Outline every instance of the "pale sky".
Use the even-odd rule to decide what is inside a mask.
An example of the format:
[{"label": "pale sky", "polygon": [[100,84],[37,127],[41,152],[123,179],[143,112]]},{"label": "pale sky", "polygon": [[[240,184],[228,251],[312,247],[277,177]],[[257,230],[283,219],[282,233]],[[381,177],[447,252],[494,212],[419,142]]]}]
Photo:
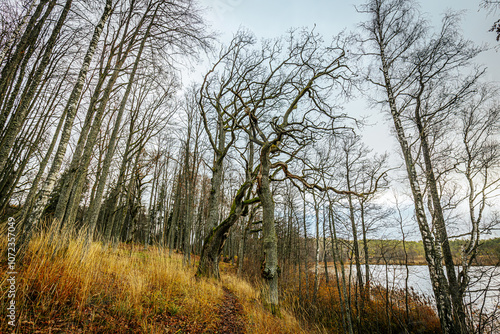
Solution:
[{"label": "pale sky", "polygon": [[[326,41],[343,31],[350,32],[356,30],[358,23],[368,19],[365,15],[357,13],[355,7],[365,2],[364,0],[335,1],[331,0],[313,0],[307,1],[287,0],[199,0],[202,6],[209,8],[207,18],[213,29],[219,32],[221,41],[227,45],[232,37],[239,28],[249,29],[258,39],[278,37],[284,34],[291,28],[311,28],[316,25],[315,31],[323,35]],[[421,0],[416,2],[420,4],[420,11],[424,13],[434,27],[439,27],[442,14],[449,9],[456,11],[464,11],[461,27],[464,36],[480,45],[488,44],[491,48],[475,60],[480,64],[489,67],[485,79],[489,81],[500,81],[500,66],[497,65],[500,59],[500,43],[495,40],[496,34],[488,31],[498,15],[494,16],[479,7],[481,0]],[[353,115],[369,116],[369,122],[374,126],[366,127],[361,131],[365,143],[377,152],[382,153],[387,151],[397,163],[403,163],[398,157],[399,148],[396,139],[390,133],[392,125],[380,110],[374,110],[368,106],[367,101],[360,97],[347,105],[345,111]],[[393,201],[394,195],[388,191],[384,200]]]},{"label": "pale sky", "polygon": [[[245,28],[253,32],[258,39],[278,37],[284,34],[291,28],[312,27],[316,25],[315,31],[323,35],[324,39],[328,40],[344,30],[348,32],[356,30],[358,24],[368,18],[364,15],[356,12],[355,6],[363,4],[365,0],[349,0],[345,1],[323,0],[297,1],[299,0],[200,0],[201,5],[209,9],[207,18],[213,29],[220,33],[220,39],[227,44],[239,28]],[[495,20],[494,16],[488,14],[486,10],[480,8],[480,0],[422,0],[418,2],[422,13],[427,13],[431,24],[438,28],[443,13],[449,9],[456,11],[464,11],[462,26],[464,36],[480,45],[488,44],[491,48],[476,59],[479,64],[487,66],[488,70],[485,79],[489,81],[500,81],[500,66],[496,66],[500,58],[500,43],[496,42],[494,33],[488,31]],[[346,111],[355,115],[369,116],[368,122],[374,126],[363,130],[364,141],[368,143],[377,151],[381,153],[395,148],[395,140],[389,134],[389,124],[385,123],[380,115],[369,108],[367,102],[358,99],[346,106]]]},{"label": "pale sky", "polygon": [[[241,27],[247,28],[259,38],[268,38],[283,35],[290,27],[307,27],[312,28],[316,23],[316,31],[322,34],[326,39],[337,34],[343,30],[350,31],[355,30],[358,23],[366,19],[364,15],[356,12],[355,7],[363,3],[363,0],[336,1],[332,0],[313,0],[307,1],[287,0],[199,0],[202,6],[210,8],[208,18],[213,28],[222,34],[222,39],[229,41],[233,34]],[[439,25],[439,21],[443,13],[448,9],[465,11],[462,23],[464,37],[474,40],[478,44],[488,43],[492,46],[499,45],[495,40],[495,34],[488,31],[495,19],[492,15],[488,15],[487,11],[480,9],[480,0],[419,0],[421,12],[429,14],[434,25]],[[489,68],[488,80],[500,80],[500,66],[495,66],[500,56],[500,49],[488,51],[477,60]]]}]

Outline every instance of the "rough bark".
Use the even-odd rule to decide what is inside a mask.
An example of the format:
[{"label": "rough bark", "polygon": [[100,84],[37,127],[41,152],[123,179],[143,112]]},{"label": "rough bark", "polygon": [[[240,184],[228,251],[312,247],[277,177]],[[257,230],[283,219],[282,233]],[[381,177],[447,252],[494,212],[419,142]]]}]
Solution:
[{"label": "rough bark", "polygon": [[250,215],[244,229],[243,230],[243,235],[241,236],[238,253],[238,261],[237,274],[240,278],[242,276],[243,270],[244,259],[246,248],[246,243],[248,232],[252,223],[252,215]]},{"label": "rough bark", "polygon": [[7,127],[4,135],[0,144],[0,170],[4,169],[10,151],[20,130],[22,125],[26,118],[29,107],[39,85],[46,68],[51,58],[52,52],[72,4],[72,0],[67,0],[65,5],[46,45],[42,59],[29,83],[29,86],[26,93],[22,97],[18,107],[11,119]]},{"label": "rough bark", "polygon": [[200,262],[196,273],[197,277],[207,277],[220,278],[219,269],[219,258],[230,229],[241,216],[247,203],[244,201],[246,193],[252,184],[250,181],[246,181],[239,189],[233,201],[230,213],[224,221],[211,231],[211,232],[205,239],[204,244],[200,258]]},{"label": "rough bark", "polygon": [[267,143],[262,146],[260,156],[260,167],[259,174],[257,178],[258,185],[257,190],[262,206],[263,245],[264,257],[263,269],[261,274],[267,284],[267,289],[265,297],[267,305],[269,306],[270,310],[273,315],[280,315],[279,299],[278,292],[278,280],[280,272],[278,264],[277,239],[274,218],[274,200],[271,192],[270,169],[271,165],[270,158],[271,143]]},{"label": "rough bark", "polygon": [[[226,132],[221,112],[218,113],[217,141],[211,140],[212,147],[214,150],[214,159],[212,169],[211,187],[208,202],[208,213],[207,224],[210,229],[209,233],[204,242],[197,273],[198,276],[206,276],[219,278],[219,269],[218,264],[221,248],[229,234],[218,232],[219,228],[227,219],[219,225],[217,224],[219,219],[219,206],[221,194],[221,189],[223,178],[223,166],[228,150],[232,146],[234,139],[234,133],[232,140],[226,144]],[[205,114],[202,108],[202,114],[204,123],[205,131],[211,136]],[[250,144],[250,155],[249,164],[253,159],[253,144]],[[247,182],[250,180],[247,167]]]},{"label": "rough bark", "polygon": [[208,203],[208,215],[207,224],[209,228],[214,228],[218,225],[219,217],[219,206],[223,172],[223,165],[227,150],[225,150],[226,140],[226,130],[224,129],[222,117],[219,113],[218,120],[218,125],[217,147],[213,147],[214,151],[214,160],[212,170],[211,188]]},{"label": "rough bark", "polygon": [[89,46],[87,50],[79,73],[74,86],[67,103],[64,112],[66,114],[64,126],[56,153],[50,169],[35,202],[33,209],[27,216],[26,222],[27,226],[33,226],[40,219],[49,199],[51,193],[56,183],[57,177],[60,171],[70,138],[73,125],[76,114],[78,104],[86,77],[100,37],[105,24],[111,12],[112,0],[107,0],[103,13],[97,25],[94,30]]}]

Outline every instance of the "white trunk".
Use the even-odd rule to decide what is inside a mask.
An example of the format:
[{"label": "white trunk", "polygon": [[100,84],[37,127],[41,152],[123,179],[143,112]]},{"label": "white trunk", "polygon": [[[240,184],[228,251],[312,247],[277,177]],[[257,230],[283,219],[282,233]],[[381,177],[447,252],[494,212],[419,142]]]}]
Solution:
[{"label": "white trunk", "polygon": [[65,108],[66,119],[60,141],[51,168],[45,181],[39,193],[33,209],[26,222],[29,226],[34,225],[40,219],[49,199],[50,195],[54,188],[68,145],[74,120],[76,115],[77,107],[89,67],[97,46],[98,42],[106,21],[111,13],[111,5],[112,1],[108,0],[102,16],[98,24],[95,29],[76,82],[74,86]]},{"label": "white trunk", "polygon": [[403,126],[398,112],[390,78],[387,62],[384,52],[384,48],[381,45],[380,54],[386,90],[391,113],[399,144],[400,144],[405,162],[408,178],[412,192],[416,216],[422,238],[426,259],[429,269],[432,284],[442,328],[445,334],[452,333],[453,329],[453,320],[451,302],[448,292],[448,285],[441,263],[441,257],[436,247],[432,233],[427,221],[423,201],[423,197],[418,180],[414,161],[405,135]]},{"label": "white trunk", "polygon": [[72,0],[67,0],[65,6],[62,11],[47,43],[40,63],[33,76],[30,80],[27,88],[21,98],[17,109],[13,115],[6,129],[0,144],[0,170],[3,170],[7,162],[10,151],[20,130],[27,116],[31,102],[37,90],[45,70],[48,65],[52,55],[52,51],[56,43],[58,37],[72,4]]}]

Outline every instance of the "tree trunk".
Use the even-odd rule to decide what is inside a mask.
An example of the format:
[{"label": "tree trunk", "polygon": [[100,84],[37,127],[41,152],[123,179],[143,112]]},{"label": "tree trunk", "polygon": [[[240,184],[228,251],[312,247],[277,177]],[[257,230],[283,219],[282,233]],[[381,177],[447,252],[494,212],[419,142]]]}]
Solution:
[{"label": "tree trunk", "polygon": [[223,173],[223,163],[225,158],[226,132],[223,125],[222,117],[219,113],[218,126],[218,134],[217,143],[218,147],[214,147],[214,160],[212,170],[211,188],[208,203],[208,215],[207,224],[210,229],[214,228],[218,225],[219,217],[219,207]]},{"label": "tree trunk", "polygon": [[74,172],[73,181],[70,185],[70,195],[65,203],[60,199],[61,206],[56,213],[56,220],[63,221],[65,226],[70,227],[74,225],[82,195],[84,185],[90,163],[97,138],[99,134],[109,98],[121,68],[120,62],[118,63],[111,77],[108,82],[93,121],[84,147],[83,154],[79,157],[74,156],[73,159],[76,159],[75,163],[79,166]]},{"label": "tree trunk", "polygon": [[240,245],[239,243],[238,262],[237,273],[238,277],[242,277],[242,273],[244,261],[245,251],[247,236],[250,227],[252,223],[252,214],[248,219],[247,223],[243,230],[243,235],[241,236]]},{"label": "tree trunk", "polygon": [[190,257],[191,246],[190,241],[191,228],[192,210],[193,210],[192,205],[193,194],[192,187],[193,183],[192,176],[190,168],[191,163],[194,170],[194,164],[190,157],[190,147],[192,128],[192,115],[188,115],[187,136],[185,144],[184,153],[184,165],[183,167],[184,171],[183,173],[184,177],[183,179],[185,195],[185,199],[183,204],[185,213],[183,235],[184,235],[183,254],[183,265],[188,265]]},{"label": "tree trunk", "polygon": [[102,198],[107,179],[118,140],[118,134],[121,127],[121,122],[134,81],[135,77],[144,48],[146,41],[149,36],[150,29],[153,24],[156,15],[153,16],[144,37],[142,39],[128,82],[125,93],[122,98],[118,112],[116,116],[115,122],[108,146],[108,149],[105,156],[95,196],[89,207],[89,213],[88,224],[89,228],[87,240],[91,241],[94,232],[102,202]]},{"label": "tree trunk", "polygon": [[308,255],[307,239],[308,241],[307,234],[306,213],[306,203],[305,192],[305,188],[304,186],[304,190],[301,192],[303,197],[303,209],[303,217],[302,222],[304,234],[304,267],[305,285],[306,297],[308,296],[309,292],[309,283],[308,262]]},{"label": "tree trunk", "polygon": [[115,233],[118,229],[116,220],[117,212],[117,205],[120,200],[126,176],[127,167],[131,158],[130,156],[136,118],[133,115],[129,125],[129,131],[122,160],[120,166],[116,188],[112,190],[110,195],[111,199],[110,210],[110,216],[107,223],[105,235],[105,240],[110,241],[115,237]]},{"label": "tree trunk", "polygon": [[[217,147],[213,147],[214,151],[214,160],[212,170],[211,188],[208,201],[208,215],[207,224],[210,230],[204,242],[200,258],[197,274],[199,276],[215,277],[219,279],[219,268],[218,263],[221,250],[228,234],[223,226],[227,219],[217,227],[219,216],[219,207],[221,193],[221,189],[223,177],[223,165],[228,149],[232,144],[232,142],[226,146],[226,132],[221,114],[219,112],[218,117]],[[249,157],[248,161],[249,165],[246,171],[246,182],[250,182],[254,156],[254,148],[253,143],[249,142]],[[232,225],[238,220],[235,218]],[[230,226],[226,228],[229,231]]]},{"label": "tree trunk", "polygon": [[257,189],[262,206],[263,241],[264,259],[262,276],[266,281],[268,286],[268,290],[265,297],[268,305],[273,315],[280,315],[278,291],[278,281],[280,270],[278,265],[277,240],[274,218],[274,200],[271,192],[270,175],[270,155],[271,143],[266,143],[261,147],[260,162],[260,171],[257,179],[258,185]]},{"label": "tree trunk", "polygon": [[28,22],[32,9],[34,8],[37,1],[33,0],[32,0],[30,5],[25,16],[24,17],[15,29],[12,34],[10,38],[8,39],[0,52],[0,65],[3,61],[5,56],[9,50],[13,42],[16,40],[23,29]]},{"label": "tree trunk", "polygon": [[[93,103],[98,103],[93,122],[86,122],[80,136],[79,142],[71,163],[69,181],[65,190],[61,195],[56,209],[55,220],[62,221],[70,226],[74,223],[77,214],[85,180],[96,140],[102,124],[104,114],[115,84],[124,64],[136,42],[136,38],[148,13],[143,15],[133,30],[132,35],[127,38],[133,9],[133,5],[129,10],[128,15],[123,28],[123,38],[128,40],[128,44],[124,41],[118,43],[116,60],[113,69],[113,71],[99,100]],[[110,68],[114,53],[115,52],[111,52],[105,70]],[[93,114],[94,108],[91,103],[88,114],[89,118]],[[100,88],[96,90],[97,98],[100,92]],[[107,75],[101,74],[100,81]]]},{"label": "tree trunk", "polygon": [[364,199],[360,199],[360,209],[362,229],[363,246],[365,265],[365,284],[363,294],[364,292],[365,298],[369,298],[370,294],[370,282],[369,259],[369,255],[367,235],[367,230],[365,222],[365,214]]},{"label": "tree trunk", "polygon": [[435,229],[441,247],[446,269],[447,276],[449,284],[449,289],[453,307],[455,326],[457,333],[467,334],[466,314],[464,310],[463,301],[455,270],[444,217],[435,175],[431,159],[431,154],[427,138],[427,132],[422,122],[422,118],[420,114],[420,93],[417,100],[417,104],[415,110],[415,118],[419,134],[425,168],[427,183],[430,191],[430,195],[432,202],[432,215],[434,219]]},{"label": "tree trunk", "polygon": [[27,226],[33,226],[40,219],[49,199],[51,193],[54,188],[64,158],[71,134],[71,132],[76,114],[78,104],[86,77],[101,34],[105,24],[111,12],[112,0],[107,0],[106,6],[98,24],[95,28],[91,41],[85,55],[83,63],[70,96],[66,105],[63,115],[66,114],[66,119],[57,150],[49,172],[36,199],[32,212],[26,212],[27,217],[26,222]]},{"label": "tree trunk", "polygon": [[319,240],[320,236],[319,231],[319,205],[318,205],[314,191],[312,193],[313,195],[315,215],[316,240],[315,241],[315,258],[314,279],[313,302],[314,304],[316,301],[317,295],[319,288],[319,272],[320,250],[320,244]]},{"label": "tree trunk", "polygon": [[34,75],[30,80],[28,89],[26,93],[22,98],[16,111],[12,116],[0,145],[0,170],[3,170],[7,161],[7,158],[14,142],[21,128],[22,123],[25,121],[31,102],[46,68],[51,58],[52,52],[72,4],[72,0],[67,0],[66,3],[46,45],[42,59]]},{"label": "tree trunk", "polygon": [[399,143],[404,157],[406,168],[415,207],[416,216],[422,238],[426,259],[428,265],[439,316],[444,334],[452,333],[456,333],[453,317],[453,311],[449,295],[449,291],[447,281],[442,267],[440,254],[436,249],[431,231],[428,225],[423,202],[423,198],[418,181],[417,174],[413,158],[405,135],[404,130],[397,108],[389,74],[387,59],[385,58],[384,49],[381,47],[381,59],[386,91],[397,137]]},{"label": "tree trunk", "polygon": [[[346,322],[347,331],[349,334],[353,334],[353,326],[351,314],[351,310],[348,296],[346,286],[345,272],[345,268],[341,252],[338,247],[338,242],[333,214],[333,210],[331,205],[331,201],[330,199],[329,216],[329,223],[330,233],[332,237],[332,250],[334,262],[334,267],[337,281],[337,285],[342,312],[343,323]],[[339,260],[341,275],[341,283],[339,279],[337,264],[336,259],[338,256]]]},{"label": "tree trunk", "polygon": [[174,200],[174,203],[172,213],[172,217],[169,229],[168,238],[169,256],[172,256],[172,253],[175,246],[174,243],[176,236],[178,228],[178,223],[180,214],[179,212],[181,208],[181,177],[182,171],[179,170],[178,175],[176,176],[177,180],[176,193]]},{"label": "tree trunk", "polygon": [[[8,88],[11,84],[22,61],[26,63],[33,53],[35,48],[34,46],[36,43],[42,27],[55,5],[56,1],[51,1],[41,19],[37,22],[49,0],[41,0],[30,19],[23,34],[15,50],[4,66],[0,74],[0,106],[4,105],[4,101],[7,95]],[[0,133],[2,133],[9,114],[9,109],[0,114]],[[23,71],[21,70],[20,75],[22,76]]]},{"label": "tree trunk", "polygon": [[329,278],[328,269],[327,252],[326,233],[326,211],[324,207],[323,209],[323,257],[324,265],[325,277],[325,281],[328,286],[330,282]]},{"label": "tree trunk", "polygon": [[239,189],[233,201],[229,215],[222,223],[212,230],[212,231],[205,239],[196,275],[199,277],[211,277],[219,279],[220,278],[219,269],[219,258],[230,229],[241,216],[246,205],[244,199],[247,191],[251,186],[251,181],[246,181]]},{"label": "tree trunk", "polygon": [[[25,96],[21,100],[17,110],[9,124],[1,144],[0,151],[0,171],[4,168],[7,156],[18,133],[27,115],[31,101],[35,93],[44,72],[50,60],[54,46],[68,14],[72,4],[72,0],[67,0],[64,8],[63,9],[47,43],[42,59],[34,75],[30,81],[28,89]],[[26,242],[29,242],[34,224],[23,224],[28,228],[19,239],[17,248],[20,255],[19,261],[22,260]]]}]

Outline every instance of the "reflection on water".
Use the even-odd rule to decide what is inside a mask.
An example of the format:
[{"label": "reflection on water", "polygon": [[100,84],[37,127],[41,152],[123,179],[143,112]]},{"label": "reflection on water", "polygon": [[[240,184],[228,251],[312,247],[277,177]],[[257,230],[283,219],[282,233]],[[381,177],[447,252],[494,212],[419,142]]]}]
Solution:
[{"label": "reflection on water", "polygon": [[[477,310],[483,309],[483,311],[488,313],[499,308],[500,302],[500,268],[492,266],[477,266],[470,269],[470,288],[465,301],[473,308]],[[370,265],[370,273],[372,284],[385,286],[387,281],[390,288],[405,289],[405,282],[407,275],[406,267],[401,265],[391,265],[387,266],[387,271],[385,265]],[[408,283],[408,287],[416,292],[427,296],[433,299],[433,295],[428,266],[409,266]]]}]

